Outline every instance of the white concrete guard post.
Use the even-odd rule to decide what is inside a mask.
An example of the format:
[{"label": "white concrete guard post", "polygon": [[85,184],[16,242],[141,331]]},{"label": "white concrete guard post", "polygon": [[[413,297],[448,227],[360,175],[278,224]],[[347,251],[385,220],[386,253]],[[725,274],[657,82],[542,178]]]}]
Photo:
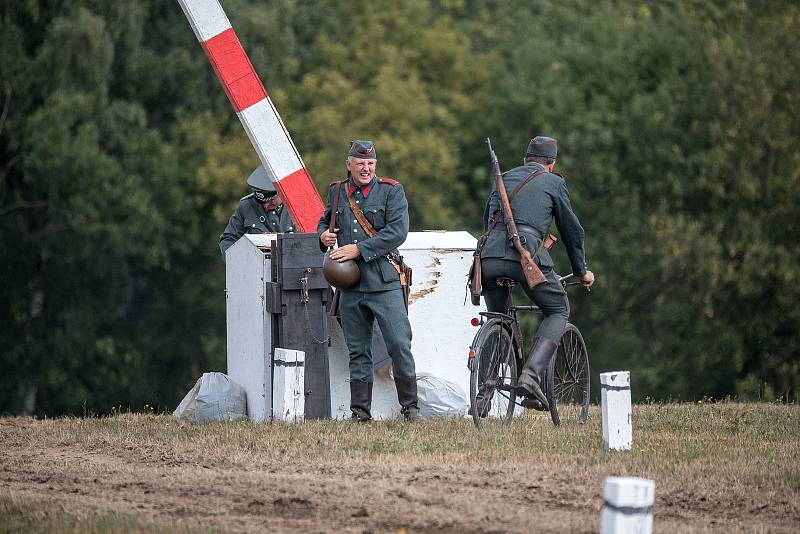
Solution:
[{"label": "white concrete guard post", "polygon": [[276,348],[273,363],[273,420],[287,422],[303,422],[305,408],[304,403],[305,395],[304,389],[305,379],[304,375],[305,353],[301,351]]},{"label": "white concrete guard post", "polygon": [[[407,240],[398,249],[413,270],[409,315],[413,334],[412,350],[418,375],[425,373],[457,385],[465,392],[469,391],[469,372],[466,366],[469,346],[477,330],[470,322],[485,306],[476,307],[465,301],[466,276],[471,265],[477,238],[464,231],[425,231],[409,233]],[[349,418],[349,356],[340,327],[335,320],[329,320],[331,343],[329,350],[331,383],[331,414],[336,419]],[[378,368],[374,376],[372,418],[383,419],[398,417],[400,409],[395,387],[390,375],[389,355],[377,353],[373,344],[373,355]]]},{"label": "white concrete guard post", "polygon": [[[469,323],[484,307],[476,307],[464,302],[466,275],[470,267],[476,239],[467,232],[426,231],[410,233],[400,252],[414,270],[409,316],[413,333],[412,349],[418,373],[425,373],[456,384],[464,391],[469,391],[469,373],[466,367],[468,348],[477,329]],[[261,422],[279,418],[286,411],[273,404],[289,398],[286,386],[290,379],[284,368],[283,379],[279,379],[281,367],[273,362],[273,317],[266,304],[268,298],[265,283],[272,280],[271,242],[277,238],[274,234],[246,234],[226,251],[227,375],[247,392],[248,414],[251,420]],[[349,355],[341,330],[334,318],[329,323],[331,342],[328,352],[330,360],[331,415],[340,419],[349,417]],[[377,419],[397,417],[400,409],[387,355],[375,352],[376,363],[381,369],[376,372],[373,393],[372,416]],[[298,406],[301,415],[305,407]],[[279,392],[282,383],[285,391]]]},{"label": "white concrete guard post", "polygon": [[271,261],[269,247],[276,234],[246,234],[226,251],[227,373],[230,379],[243,387],[247,396],[248,417],[258,422],[269,421],[272,417],[272,315],[267,311],[265,282],[271,280]]},{"label": "white concrete guard post", "polygon": [[604,484],[604,502],[601,519],[601,534],[651,534],[653,526],[652,508],[654,503],[655,485],[653,480],[629,477],[608,477]]},{"label": "white concrete guard post", "polygon": [[632,445],[632,416],[630,382],[630,373],[626,371],[600,373],[603,439],[605,448],[612,450],[629,450]]}]

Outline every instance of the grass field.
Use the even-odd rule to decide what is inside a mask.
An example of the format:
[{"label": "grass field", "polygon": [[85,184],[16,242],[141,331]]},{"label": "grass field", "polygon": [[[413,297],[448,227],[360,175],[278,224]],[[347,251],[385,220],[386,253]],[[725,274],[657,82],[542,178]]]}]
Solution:
[{"label": "grass field", "polygon": [[275,531],[352,532],[596,532],[599,526],[603,478],[612,475],[642,476],[656,480],[655,527],[657,532],[797,532],[800,528],[800,407],[793,405],[716,403],[708,404],[651,404],[634,406],[634,450],[608,453],[602,449],[600,412],[593,406],[586,428],[569,425],[555,428],[543,414],[528,413],[506,428],[491,424],[477,432],[469,420],[431,421],[416,426],[392,421],[363,425],[325,421],[296,425],[214,424],[180,428],[169,415],[127,414],[98,418],[44,420],[0,418],[0,532],[199,532]]}]

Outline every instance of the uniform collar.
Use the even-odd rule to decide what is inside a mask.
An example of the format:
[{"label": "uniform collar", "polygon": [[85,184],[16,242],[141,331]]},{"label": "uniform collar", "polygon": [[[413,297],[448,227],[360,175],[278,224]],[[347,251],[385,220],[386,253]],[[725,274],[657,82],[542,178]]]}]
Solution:
[{"label": "uniform collar", "polygon": [[267,212],[271,211],[275,211],[278,214],[280,214],[285,204],[281,203],[269,208],[265,207],[264,203],[259,203],[263,209]]},{"label": "uniform collar", "polygon": [[368,195],[376,180],[378,179],[376,175],[369,183],[363,186],[358,186],[352,177],[349,177],[347,183],[347,195],[350,196],[357,190],[360,189],[362,194],[365,199]]},{"label": "uniform collar", "polygon": [[524,167],[531,167],[535,166],[542,169],[546,169],[545,165],[542,164],[538,162],[531,162],[529,163],[524,165]]}]

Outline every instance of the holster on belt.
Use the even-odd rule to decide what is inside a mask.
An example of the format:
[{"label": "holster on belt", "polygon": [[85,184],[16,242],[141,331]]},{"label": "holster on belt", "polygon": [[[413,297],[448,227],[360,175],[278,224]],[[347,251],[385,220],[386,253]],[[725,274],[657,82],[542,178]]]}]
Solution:
[{"label": "holster on belt", "polygon": [[[398,273],[401,286],[403,290],[404,299],[406,310],[408,310],[410,291],[410,287],[412,283],[412,271],[411,267],[405,264],[402,257],[397,250],[392,250],[386,257],[390,264]],[[352,195],[348,195],[348,203],[358,223],[369,237],[373,237],[378,232],[366,218],[358,205],[354,200]]]}]

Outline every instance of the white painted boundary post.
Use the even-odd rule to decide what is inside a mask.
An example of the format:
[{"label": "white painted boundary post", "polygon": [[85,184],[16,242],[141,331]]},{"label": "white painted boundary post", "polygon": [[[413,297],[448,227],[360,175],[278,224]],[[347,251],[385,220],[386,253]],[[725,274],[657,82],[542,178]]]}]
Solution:
[{"label": "white painted boundary post", "polygon": [[654,502],[655,484],[653,480],[628,477],[607,477],[604,483],[604,502],[601,519],[600,534],[651,534],[653,526],[652,506]]},{"label": "white painted boundary post", "polygon": [[626,371],[600,373],[603,440],[606,449],[615,450],[629,450],[632,445],[632,416],[630,382],[630,373]]},{"label": "white painted boundary post", "polygon": [[273,361],[273,420],[287,422],[302,422],[304,417],[304,401],[305,397],[304,384],[304,371],[305,353],[300,351],[276,348]]}]

